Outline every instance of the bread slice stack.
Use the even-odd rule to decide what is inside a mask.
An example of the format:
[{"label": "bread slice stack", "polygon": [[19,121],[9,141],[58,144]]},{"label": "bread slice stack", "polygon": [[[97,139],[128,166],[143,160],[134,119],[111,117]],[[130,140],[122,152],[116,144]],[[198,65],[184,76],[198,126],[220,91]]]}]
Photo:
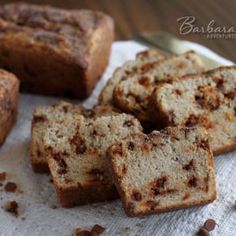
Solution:
[{"label": "bread slice stack", "polygon": [[[206,125],[198,127],[186,127],[191,125],[172,123],[173,118],[169,119],[169,114],[173,115],[179,111],[178,121],[182,119],[183,111],[188,112],[190,108],[195,109],[191,95],[200,85],[204,85],[194,99],[209,112],[218,109],[218,103],[224,100],[226,105],[233,104],[232,92],[234,72],[227,68],[217,71],[203,72],[205,68],[197,54],[191,51],[177,56],[165,57],[155,50],[148,50],[137,54],[135,60],[125,63],[122,67],[117,69],[101,93],[99,99],[99,104],[92,109],[88,110],[79,105],[61,102],[53,106],[36,108],[33,116],[31,146],[31,160],[34,170],[40,172],[50,172],[59,199],[63,208],[95,202],[115,199],[120,195],[127,215],[135,216],[148,214],[205,204],[215,200],[216,194],[213,158],[211,149],[212,143],[212,137],[208,135]],[[144,124],[148,122],[157,127],[175,126],[159,131],[152,130],[151,134],[144,134],[140,121]],[[217,81],[217,87],[221,87],[222,93],[226,93],[227,99],[215,92],[211,81]],[[192,82],[179,88],[179,84],[188,80]],[[180,99],[184,93],[184,100]]]},{"label": "bread slice stack", "polygon": [[113,99],[113,91],[115,87],[120,81],[123,78],[133,73],[137,73],[140,71],[141,67],[144,63],[150,63],[159,61],[164,59],[165,57],[157,50],[153,49],[149,49],[141,52],[136,55],[136,59],[133,61],[129,61],[125,62],[122,66],[117,68],[114,72],[112,76],[104,87],[100,94],[99,99],[99,103],[102,104],[114,104]]},{"label": "bread slice stack", "polygon": [[104,116],[91,119],[87,119],[81,115],[71,120],[66,120],[62,123],[54,122],[48,125],[44,138],[45,149],[47,156],[49,167],[58,196],[63,207],[70,207],[87,203],[114,199],[118,196],[113,182],[109,165],[109,161],[106,156],[106,152],[108,147],[133,133],[141,133],[142,128],[138,120],[132,116],[125,114],[120,114],[116,115]]},{"label": "bread slice stack", "polygon": [[154,118],[153,121],[159,124],[163,127],[170,126],[176,126],[187,127],[196,126],[206,128],[210,136],[210,145],[214,154],[221,154],[232,150],[236,148],[236,66],[231,66],[229,67],[222,67],[214,69],[205,73],[186,76],[169,84],[160,85],[155,91],[152,96],[152,113]]},{"label": "bread slice stack", "polygon": [[[139,63],[139,59],[137,62],[134,70],[127,74],[122,75],[122,77],[119,81],[114,87],[112,96],[114,100],[115,105],[123,111],[134,115],[141,121],[147,122],[151,119],[148,112],[148,105],[150,101],[150,98],[154,89],[158,84],[171,81],[173,77],[180,77],[187,74],[196,73],[204,71],[205,69],[198,55],[194,51],[190,51],[183,54],[176,56],[172,56],[156,61],[143,61]],[[114,77],[117,75],[114,73]],[[113,78],[110,80],[113,81]]]},{"label": "bread slice stack", "polygon": [[162,132],[155,131],[148,135],[142,134],[135,134],[111,146],[108,152],[111,162],[115,183],[121,197],[125,211],[130,216],[136,216],[167,211],[179,208],[190,207],[205,204],[213,201],[216,197],[213,157],[208,143],[206,131],[204,129],[190,128],[179,128],[173,127],[160,131]]}]

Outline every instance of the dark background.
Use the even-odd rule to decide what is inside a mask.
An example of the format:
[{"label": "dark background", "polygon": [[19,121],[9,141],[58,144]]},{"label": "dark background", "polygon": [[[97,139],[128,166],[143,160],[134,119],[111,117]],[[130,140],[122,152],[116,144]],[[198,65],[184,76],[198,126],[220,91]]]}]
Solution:
[{"label": "dark background", "polygon": [[[151,31],[164,30],[172,33],[179,37],[179,24],[176,20],[180,17],[190,15],[197,17],[197,25],[207,25],[212,18],[216,21],[217,25],[229,27],[233,26],[236,28],[236,0],[152,0],[29,0],[24,2],[27,2],[41,4],[48,4],[59,7],[71,9],[80,8],[86,8],[104,11],[109,14],[115,19],[116,25],[116,40],[121,40],[130,39],[135,33],[143,31]],[[194,41],[202,44],[210,48],[225,57],[234,61],[236,61],[236,39],[207,39],[205,35],[199,34],[192,34],[184,37],[185,39]],[[13,2],[15,1],[0,0],[0,4]]]}]

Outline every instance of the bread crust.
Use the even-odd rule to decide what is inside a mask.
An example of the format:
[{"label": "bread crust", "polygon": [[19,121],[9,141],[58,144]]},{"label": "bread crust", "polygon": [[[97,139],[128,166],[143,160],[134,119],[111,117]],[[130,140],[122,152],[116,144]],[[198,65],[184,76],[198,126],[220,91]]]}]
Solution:
[{"label": "bread crust", "polygon": [[2,145],[17,119],[18,95],[19,93],[19,81],[16,77],[16,76],[11,73],[8,72],[1,69],[0,70],[0,115],[1,113],[0,120],[0,145]]},{"label": "bread crust", "polygon": [[102,74],[107,65],[110,53],[111,46],[114,36],[114,24],[112,18],[100,12],[96,12],[88,10],[64,10],[46,6],[40,6],[22,3],[15,3],[1,6],[0,9],[0,52],[2,56],[0,59],[0,66],[16,74],[21,81],[21,90],[25,92],[50,95],[76,97],[81,99],[88,97]]},{"label": "bread crust", "polygon": [[[114,185],[112,185],[109,190],[106,186],[102,187],[97,185],[93,186],[90,185],[86,186],[76,186],[78,187],[72,186],[65,189],[61,188],[60,187],[55,181],[54,185],[56,189],[57,195],[60,200],[61,206],[64,208],[71,208],[75,206],[78,206],[96,202],[109,201],[119,198],[118,192],[117,191]],[[90,190],[93,189],[93,191]]]}]

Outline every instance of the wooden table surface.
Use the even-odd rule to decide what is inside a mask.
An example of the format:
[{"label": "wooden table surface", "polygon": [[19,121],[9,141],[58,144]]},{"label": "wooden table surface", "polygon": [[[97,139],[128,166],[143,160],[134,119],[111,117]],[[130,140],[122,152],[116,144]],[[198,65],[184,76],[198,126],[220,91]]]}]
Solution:
[{"label": "wooden table surface", "polygon": [[[199,26],[205,26],[212,20],[214,20],[218,26],[235,27],[236,18],[235,9],[236,11],[236,1],[232,0],[161,0],[27,0],[24,1],[27,2],[41,4],[48,4],[59,7],[72,9],[79,8],[86,8],[103,11],[111,15],[115,19],[116,25],[116,40],[121,40],[130,39],[135,33],[145,31],[152,31],[165,30],[181,38],[194,41],[202,44],[210,48],[223,56],[236,62],[236,39],[207,39],[205,35],[199,33],[195,34],[194,33],[184,36],[180,35],[179,30],[180,23],[177,22],[177,19],[184,16],[195,16],[197,20],[196,24]],[[0,0],[0,4],[13,2],[15,1]]]}]

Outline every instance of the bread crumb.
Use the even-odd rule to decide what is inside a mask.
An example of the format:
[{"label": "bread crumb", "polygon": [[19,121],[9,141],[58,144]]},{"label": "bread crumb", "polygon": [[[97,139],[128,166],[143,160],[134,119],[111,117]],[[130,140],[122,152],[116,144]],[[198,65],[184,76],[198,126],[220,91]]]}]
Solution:
[{"label": "bread crumb", "polygon": [[91,235],[97,235],[97,236],[101,234],[105,231],[105,228],[97,224],[95,224],[92,229],[91,231]]},{"label": "bread crumb", "polygon": [[53,204],[51,205],[51,209],[57,209],[58,208],[57,205]]}]

